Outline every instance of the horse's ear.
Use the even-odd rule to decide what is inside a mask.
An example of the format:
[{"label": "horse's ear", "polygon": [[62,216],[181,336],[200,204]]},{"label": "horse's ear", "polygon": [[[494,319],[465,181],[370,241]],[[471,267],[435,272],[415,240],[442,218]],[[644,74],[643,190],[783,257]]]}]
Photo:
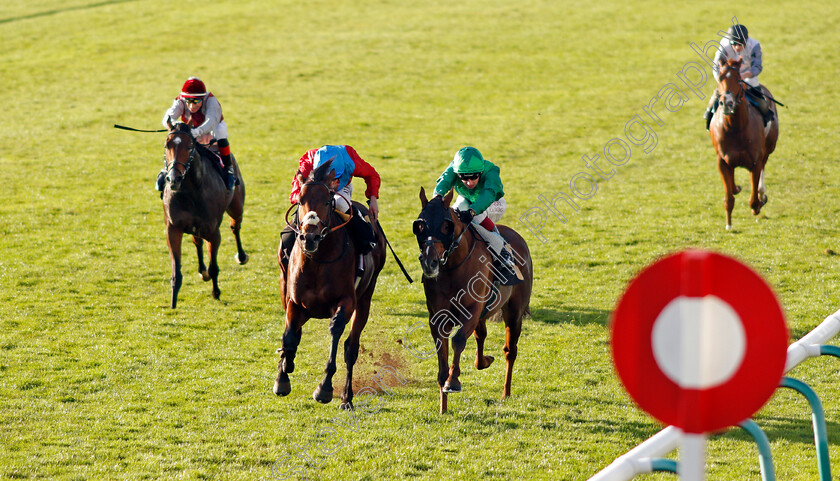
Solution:
[{"label": "horse's ear", "polygon": [[421,205],[424,209],[427,204],[428,204],[428,200],[425,191],[424,187],[421,186],[419,196],[421,203]]},{"label": "horse's ear", "polygon": [[170,132],[174,130],[174,126],[173,125],[170,117],[168,115],[166,121],[168,128]]},{"label": "horse's ear", "polygon": [[451,188],[450,191],[444,196],[443,201],[444,206],[449,207],[451,201],[453,196],[453,192],[454,192]]},{"label": "horse's ear", "polygon": [[298,184],[302,186],[305,182],[306,184],[307,179],[305,178],[300,170],[298,170],[296,174],[296,177]]},{"label": "horse's ear", "polygon": [[719,59],[719,67],[725,67],[727,64],[727,60],[722,57],[720,58]]}]

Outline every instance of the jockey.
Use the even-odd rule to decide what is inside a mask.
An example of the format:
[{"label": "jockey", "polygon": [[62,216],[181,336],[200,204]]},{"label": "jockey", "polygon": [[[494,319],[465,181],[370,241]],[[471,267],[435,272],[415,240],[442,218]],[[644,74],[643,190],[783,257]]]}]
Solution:
[{"label": "jockey", "polygon": [[458,194],[453,206],[458,213],[460,220],[466,224],[472,222],[495,255],[504,262],[505,266],[514,273],[514,261],[507,245],[494,222],[500,220],[506,208],[502,183],[500,179],[500,169],[489,161],[485,160],[475,147],[464,147],[457,152],[453,160],[437,181],[434,196],[443,196],[453,188]]},{"label": "jockey", "polygon": [[[191,135],[198,141],[216,139],[226,174],[226,186],[228,190],[233,189],[236,183],[236,178],[231,160],[231,155],[227,129],[220,104],[216,97],[207,91],[203,82],[196,77],[191,77],[183,84],[181,93],[166,112],[162,121],[164,127],[168,127],[168,122],[174,124],[179,121],[186,123],[191,127]],[[157,190],[163,191],[165,175],[165,170],[159,173],[157,181]]]},{"label": "jockey", "polygon": [[[757,76],[762,72],[762,53],[760,43],[755,39],[749,37],[747,28],[743,25],[735,24],[729,28],[727,37],[723,38],[713,61],[713,69],[716,81],[719,75],[720,63],[728,60],[741,58],[742,62],[740,69],[741,77],[748,86],[746,90],[747,95],[753,100],[763,117],[765,126],[774,119],[773,111],[769,107],[769,102],[762,92]],[[707,131],[720,97],[716,88],[704,114]]]},{"label": "jockey", "polygon": [[[348,202],[351,198],[353,189],[351,181],[353,177],[362,177],[366,185],[365,196],[368,200],[370,222],[376,222],[379,212],[378,203],[380,176],[372,166],[360,157],[353,147],[346,145],[327,145],[307,151],[300,157],[298,171],[304,178],[308,178],[312,171],[332,159],[331,166],[334,172],[333,184],[329,186],[335,193],[334,197],[336,210],[349,214],[351,206]],[[363,256],[371,251],[375,244],[376,237],[372,225],[364,221],[358,211],[347,225],[349,231],[360,254],[359,271],[363,271]],[[286,265],[296,238],[290,226],[286,226],[281,233],[282,255],[281,260]],[[298,204],[301,186],[295,174],[292,183],[292,189],[289,199],[292,204]]]}]

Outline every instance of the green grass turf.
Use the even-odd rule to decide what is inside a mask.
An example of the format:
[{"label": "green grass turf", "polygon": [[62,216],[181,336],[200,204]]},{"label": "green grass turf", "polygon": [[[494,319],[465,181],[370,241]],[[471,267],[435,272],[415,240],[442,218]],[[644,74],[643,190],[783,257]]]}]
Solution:
[{"label": "green grass turf", "polygon": [[[0,219],[0,477],[14,479],[273,479],[297,465],[294,445],[311,456],[309,467],[289,479],[586,479],[662,427],[632,404],[615,375],[609,353],[608,316],[631,276],[660,256],[689,246],[732,254],[752,266],[773,286],[785,308],[792,338],[799,338],[838,308],[836,240],[838,153],[836,133],[839,7],[826,1],[766,2],[759,6],[729,3],[500,1],[216,2],[5,0],[0,6],[0,165],[4,180]],[[421,285],[407,283],[390,259],[381,277],[364,337],[356,387],[372,386],[373,371],[392,364],[407,381],[381,397],[376,414],[360,413],[353,432],[335,403],[324,407],[310,399],[327,359],[327,323],[316,319],[306,325],[290,396],[279,400],[271,392],[283,324],[275,256],[290,180],[301,152],[328,143],[351,144],[382,173],[382,225],[415,279],[420,276],[410,224],[419,211],[418,187],[430,188],[458,148],[472,144],[501,167],[508,205],[506,223],[522,231],[532,250],[536,269],[531,318],[526,320],[510,398],[501,403],[503,326],[489,325],[488,349],[498,362],[485,372],[471,368],[473,343],[469,342],[462,376],[465,392],[450,398],[451,415],[437,415],[436,361],[415,359],[400,343],[410,325],[427,319]],[[634,146],[630,160],[562,222],[549,219],[542,243],[515,220],[544,197],[567,191],[570,179],[585,168],[580,156],[597,154],[668,83],[687,62],[699,60],[688,43],[706,43],[735,16],[763,43],[765,70],[761,78],[783,102],[780,142],[766,169],[770,200],[756,223],[749,212],[746,192],[737,197],[732,233],[724,231],[723,190],[700,115],[706,103],[692,94],[679,111],[663,114],[656,148],[647,155]],[[248,189],[243,239],[252,261],[242,268],[234,264],[231,234],[223,232],[219,303],[194,273],[195,253],[185,247],[185,279],[177,311],[169,310],[169,267],[160,202],[151,187],[162,156],[163,136],[114,130],[113,123],[153,129],[188,75],[199,75],[220,99]],[[816,462],[805,401],[781,391],[755,417],[771,439],[778,479],[816,480]],[[707,464],[710,479],[759,479],[756,448],[740,431],[711,439]],[[814,359],[792,373],[812,385],[825,401],[832,464],[840,471],[840,397],[834,361]],[[746,172],[736,178],[746,188]]]}]

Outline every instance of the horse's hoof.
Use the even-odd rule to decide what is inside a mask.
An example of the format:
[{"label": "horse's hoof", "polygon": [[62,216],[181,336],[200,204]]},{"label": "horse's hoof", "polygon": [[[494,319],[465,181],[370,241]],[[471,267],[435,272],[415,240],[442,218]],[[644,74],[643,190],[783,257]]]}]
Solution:
[{"label": "horse's hoof", "polygon": [[215,289],[212,293],[213,298],[216,300],[220,299],[221,290]]},{"label": "horse's hoof", "polygon": [[206,270],[202,271],[199,272],[199,273],[203,281],[206,281],[204,282],[211,280],[211,276],[210,276],[208,271]]},{"label": "horse's hoof", "polygon": [[483,362],[476,361],[475,365],[476,369],[480,370],[487,369],[493,362],[495,357],[487,355],[489,356],[483,356]]},{"label": "horse's hoof", "polygon": [[333,398],[333,392],[332,387],[324,388],[319,385],[313,393],[313,399],[318,402],[324,404],[331,402]]},{"label": "horse's hoof", "polygon": [[342,402],[339,406],[340,409],[343,410],[352,411],[354,408],[352,404],[352,402]]},{"label": "horse's hoof", "polygon": [[274,385],[273,392],[278,396],[285,396],[291,393],[291,386],[289,381],[281,382],[276,380]]},{"label": "horse's hoof", "polygon": [[736,185],[733,191],[733,195],[735,195],[741,192],[741,186]]},{"label": "horse's hoof", "polygon": [[458,393],[462,392],[461,382],[457,380],[451,381],[447,380],[443,387],[442,391],[445,393]]},{"label": "horse's hoof", "polygon": [[240,257],[238,252],[234,254],[234,259],[237,261],[239,265],[243,265],[247,263],[249,259],[249,256],[245,253],[243,252],[244,257]]},{"label": "horse's hoof", "polygon": [[732,227],[731,224],[727,224],[725,227],[726,230],[729,231],[733,228]]}]

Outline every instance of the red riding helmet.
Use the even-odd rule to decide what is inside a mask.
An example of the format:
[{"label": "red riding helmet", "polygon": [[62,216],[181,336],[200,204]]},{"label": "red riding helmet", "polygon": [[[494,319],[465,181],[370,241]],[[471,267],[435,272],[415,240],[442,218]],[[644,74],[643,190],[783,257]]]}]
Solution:
[{"label": "red riding helmet", "polygon": [[204,83],[200,79],[196,77],[189,77],[182,87],[181,96],[183,98],[198,98],[205,97],[207,93]]}]

